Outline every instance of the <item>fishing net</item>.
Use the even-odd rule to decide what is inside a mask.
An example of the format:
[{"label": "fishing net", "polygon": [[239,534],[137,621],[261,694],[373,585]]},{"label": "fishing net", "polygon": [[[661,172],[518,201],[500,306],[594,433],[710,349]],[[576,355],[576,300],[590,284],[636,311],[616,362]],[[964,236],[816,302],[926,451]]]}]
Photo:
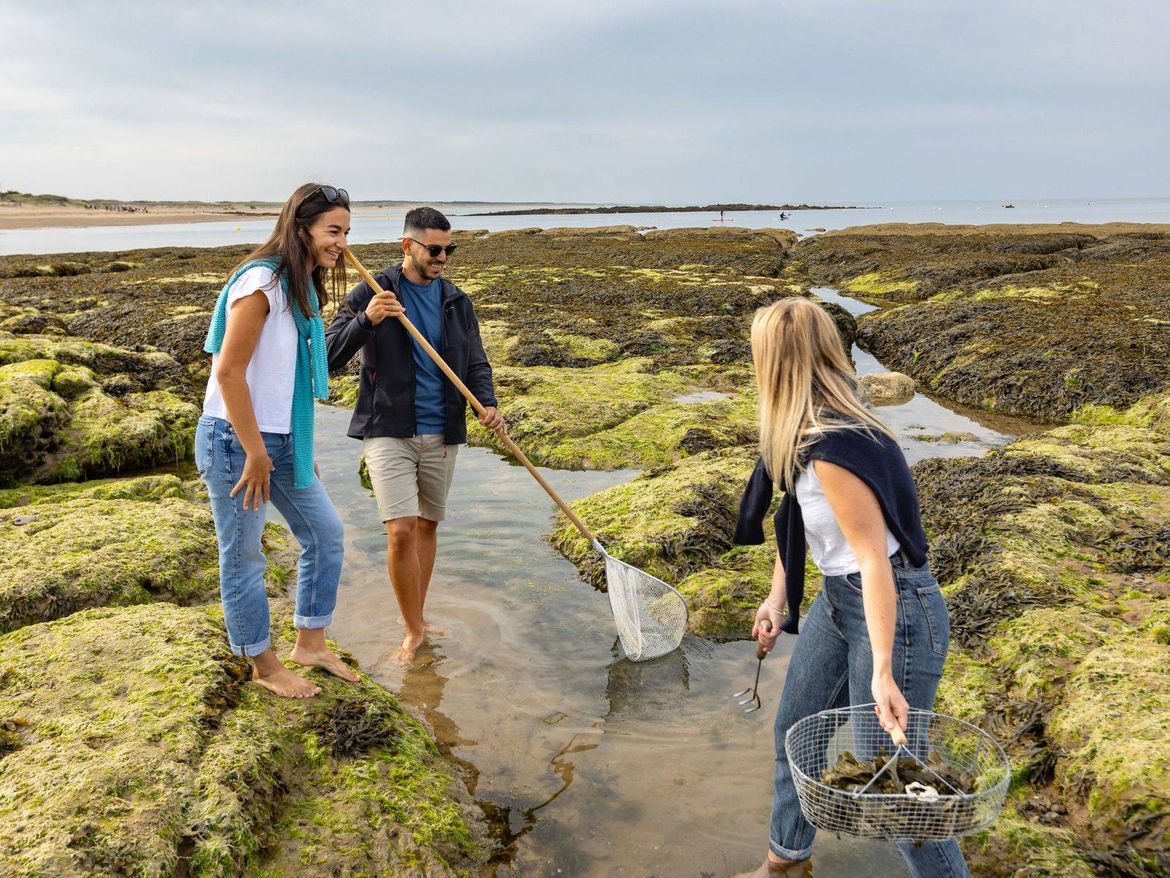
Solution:
[{"label": "fishing net", "polygon": [[663,581],[607,554],[598,542],[593,545],[605,558],[607,579],[607,592],[621,643],[627,657],[634,661],[642,661],[665,655],[678,647],[685,632],[688,618],[686,602],[680,593]]},{"label": "fishing net", "polygon": [[922,841],[943,840],[982,829],[994,821],[1002,806],[1010,779],[1010,766],[1001,746],[982,730],[959,719],[911,708],[905,733],[907,745],[894,748],[889,735],[879,724],[872,704],[823,711],[796,722],[786,734],[785,747],[802,811],[809,822],[820,829],[857,837]]}]

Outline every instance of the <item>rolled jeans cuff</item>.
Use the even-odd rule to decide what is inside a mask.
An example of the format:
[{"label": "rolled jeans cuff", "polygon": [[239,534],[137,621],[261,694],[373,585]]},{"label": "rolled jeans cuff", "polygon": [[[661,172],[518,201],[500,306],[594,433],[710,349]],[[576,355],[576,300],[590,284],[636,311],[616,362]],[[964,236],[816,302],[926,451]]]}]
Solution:
[{"label": "rolled jeans cuff", "polygon": [[812,850],[811,846],[798,850],[790,849],[785,847],[770,839],[769,846],[772,852],[783,859],[794,861],[804,861],[811,857]]},{"label": "rolled jeans cuff", "polygon": [[310,616],[294,615],[293,619],[294,627],[298,629],[319,629],[328,627],[331,623],[332,619],[332,613],[319,616]]},{"label": "rolled jeans cuff", "polygon": [[270,637],[266,637],[261,641],[241,647],[234,644],[229,644],[232,651],[236,656],[254,657],[266,651],[270,648]]}]

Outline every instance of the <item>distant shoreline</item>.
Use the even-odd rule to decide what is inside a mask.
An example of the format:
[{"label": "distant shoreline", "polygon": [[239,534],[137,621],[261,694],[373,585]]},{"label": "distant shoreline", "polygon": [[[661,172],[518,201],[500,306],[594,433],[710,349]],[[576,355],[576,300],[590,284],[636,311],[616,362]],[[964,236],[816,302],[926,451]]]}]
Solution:
[{"label": "distant shoreline", "polygon": [[791,204],[779,205],[747,204],[746,203],[675,207],[652,205],[634,206],[624,205],[597,207],[572,207],[523,209],[461,214],[459,216],[500,216],[607,214],[707,212],[717,211],[725,212],[786,211],[811,210],[848,210],[881,209],[860,206]]},{"label": "distant shoreline", "polygon": [[195,205],[126,203],[135,209],[106,209],[103,203],[91,208],[70,205],[15,204],[0,204],[0,230],[26,230],[44,228],[77,228],[140,225],[152,225],[261,219],[277,216],[277,211],[258,207],[252,208],[245,205]]}]

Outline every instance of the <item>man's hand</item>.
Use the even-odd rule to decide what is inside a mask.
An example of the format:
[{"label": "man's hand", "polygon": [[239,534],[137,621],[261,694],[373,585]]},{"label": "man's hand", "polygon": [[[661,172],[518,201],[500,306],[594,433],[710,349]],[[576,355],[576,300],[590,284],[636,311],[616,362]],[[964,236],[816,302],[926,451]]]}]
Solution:
[{"label": "man's hand", "polygon": [[405,309],[392,292],[386,291],[381,291],[374,296],[367,305],[364,312],[368,320],[375,326],[387,317],[396,317],[401,314],[405,313]]},{"label": "man's hand", "polygon": [[507,433],[506,422],[495,407],[485,407],[484,413],[478,417],[479,423],[487,429],[499,433],[503,435]]}]

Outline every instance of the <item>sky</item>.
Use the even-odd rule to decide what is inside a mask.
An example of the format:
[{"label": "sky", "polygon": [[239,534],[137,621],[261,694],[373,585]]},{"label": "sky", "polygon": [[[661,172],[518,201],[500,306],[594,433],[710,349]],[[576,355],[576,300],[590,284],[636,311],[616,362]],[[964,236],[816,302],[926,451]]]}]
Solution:
[{"label": "sky", "polygon": [[923,200],[1170,196],[1170,51],[1170,4],[1164,0],[726,0],[447,0],[443,2],[213,2],[163,3],[0,0],[0,189],[128,199],[279,200],[309,178],[348,188],[353,198],[685,204],[724,202],[847,204]]}]

